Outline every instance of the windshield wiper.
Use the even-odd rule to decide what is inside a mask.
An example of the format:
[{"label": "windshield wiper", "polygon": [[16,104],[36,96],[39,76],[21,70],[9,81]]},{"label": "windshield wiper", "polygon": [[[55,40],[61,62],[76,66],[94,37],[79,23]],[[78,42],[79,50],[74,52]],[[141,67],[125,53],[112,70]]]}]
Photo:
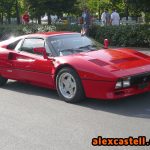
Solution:
[{"label": "windshield wiper", "polygon": [[62,52],[67,51],[76,52],[82,52],[84,51],[79,48],[73,48],[71,49],[64,49],[59,51]]},{"label": "windshield wiper", "polygon": [[63,52],[61,53],[66,52],[71,52],[72,54],[77,53],[84,52],[88,52],[97,50],[95,45],[88,45],[80,47],[76,48],[64,49],[63,49],[58,52]]},{"label": "windshield wiper", "polygon": [[[78,48],[79,49],[85,49],[87,48],[91,50],[97,50],[96,49],[97,46],[95,45],[86,45]],[[94,48],[95,49],[93,49],[93,48]]]}]

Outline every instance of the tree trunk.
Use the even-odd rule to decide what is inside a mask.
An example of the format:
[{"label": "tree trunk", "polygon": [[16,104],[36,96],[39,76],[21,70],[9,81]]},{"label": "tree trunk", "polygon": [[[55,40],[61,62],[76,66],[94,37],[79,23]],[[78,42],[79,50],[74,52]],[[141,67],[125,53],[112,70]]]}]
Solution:
[{"label": "tree trunk", "polygon": [[7,14],[8,22],[8,24],[11,24],[11,15],[9,11]]},{"label": "tree trunk", "polygon": [[0,13],[0,23],[3,24],[3,13]]},{"label": "tree trunk", "polygon": [[2,21],[1,19],[3,25],[4,21],[4,13],[2,11],[2,19],[1,17]]},{"label": "tree trunk", "polygon": [[100,2],[99,4],[98,10],[98,14],[99,22],[101,20],[101,16],[100,7]]},{"label": "tree trunk", "polygon": [[48,15],[48,25],[51,25],[51,18],[50,13],[46,14]]},{"label": "tree trunk", "polygon": [[125,3],[125,9],[126,21],[128,21],[129,11],[128,4],[128,0],[126,0]]},{"label": "tree trunk", "polygon": [[126,21],[128,21],[129,12],[128,9],[128,4],[126,7]]},{"label": "tree trunk", "polygon": [[38,16],[37,20],[38,18],[38,24],[41,24],[41,16]]},{"label": "tree trunk", "polygon": [[18,4],[18,0],[16,0],[16,7],[15,5],[16,9],[16,13],[17,19],[17,24],[20,24],[20,16]]}]

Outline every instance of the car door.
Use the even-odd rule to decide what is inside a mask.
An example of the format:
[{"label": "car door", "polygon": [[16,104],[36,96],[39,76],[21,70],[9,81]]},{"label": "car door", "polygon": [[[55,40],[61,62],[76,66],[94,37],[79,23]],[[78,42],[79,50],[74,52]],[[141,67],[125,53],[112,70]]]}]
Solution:
[{"label": "car door", "polygon": [[53,58],[45,59],[44,59],[43,55],[34,53],[33,48],[46,47],[46,44],[44,39],[42,38],[37,38],[31,37],[33,38],[26,38],[16,46],[16,52],[12,54],[12,57],[10,54],[10,58],[13,68],[13,72],[15,72],[15,75],[17,79],[23,81],[42,86],[54,87],[53,79],[52,76],[52,72],[54,68],[53,63]]},{"label": "car door", "polygon": [[10,44],[5,43],[1,42],[0,51],[0,74],[4,77],[8,78],[15,79],[15,75],[13,71],[12,64],[8,59],[8,57],[10,53],[14,53],[14,49],[16,46],[21,40],[21,38],[19,39],[15,39],[11,41],[13,42],[10,42]]}]

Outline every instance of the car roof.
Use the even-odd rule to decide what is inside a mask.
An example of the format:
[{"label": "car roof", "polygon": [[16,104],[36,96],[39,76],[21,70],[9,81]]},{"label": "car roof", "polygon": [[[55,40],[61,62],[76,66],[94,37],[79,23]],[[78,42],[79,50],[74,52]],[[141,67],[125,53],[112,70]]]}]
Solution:
[{"label": "car roof", "polygon": [[68,34],[66,35],[71,34],[80,34],[77,32],[56,32],[52,31],[54,32],[44,32],[31,34],[27,35],[29,37],[34,37],[32,36],[36,37],[34,36],[46,37],[60,35],[64,35]]},{"label": "car roof", "polygon": [[63,31],[59,32],[58,31],[56,32],[52,31],[54,32],[42,32],[30,34],[18,36],[19,37],[13,37],[15,38],[5,40],[0,42],[0,47],[4,45],[7,45],[16,41],[22,38],[27,38],[25,37],[31,38],[29,37],[33,38],[31,37],[37,37],[46,38],[52,36],[63,35],[80,34],[77,32],[61,32]]}]

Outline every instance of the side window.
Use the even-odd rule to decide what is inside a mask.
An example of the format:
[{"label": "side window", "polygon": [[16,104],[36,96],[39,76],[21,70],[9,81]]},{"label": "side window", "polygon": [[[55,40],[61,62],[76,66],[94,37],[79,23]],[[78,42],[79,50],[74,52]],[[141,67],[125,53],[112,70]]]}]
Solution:
[{"label": "side window", "polygon": [[34,53],[33,50],[33,48],[40,47],[44,47],[44,40],[43,39],[33,38],[28,38],[30,39],[25,39],[20,50],[23,51],[29,52],[30,53]]},{"label": "side window", "polygon": [[46,42],[45,41],[45,45],[46,51],[48,56],[52,56],[52,53],[48,46]]},{"label": "side window", "polygon": [[7,46],[7,49],[14,50],[17,45],[20,41],[21,39],[18,40],[12,43]]}]

